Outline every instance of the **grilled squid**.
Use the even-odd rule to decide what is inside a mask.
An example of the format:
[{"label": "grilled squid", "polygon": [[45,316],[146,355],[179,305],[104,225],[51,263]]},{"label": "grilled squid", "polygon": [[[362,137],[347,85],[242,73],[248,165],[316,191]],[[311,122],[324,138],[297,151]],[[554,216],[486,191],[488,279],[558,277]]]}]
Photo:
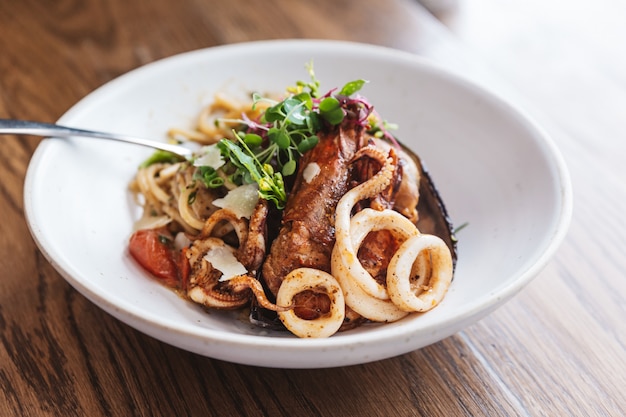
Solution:
[{"label": "grilled squid", "polygon": [[[260,199],[249,221],[241,218],[228,209],[221,209],[212,214],[205,222],[199,235],[185,251],[191,270],[187,286],[187,295],[193,301],[210,308],[227,309],[235,309],[248,304],[253,295],[264,308],[276,311],[290,308],[275,305],[266,298],[262,285],[255,277],[265,255],[265,225],[268,207],[265,200]],[[224,241],[223,234],[233,230],[239,243],[237,247],[231,246]]]},{"label": "grilled squid", "polygon": [[453,264],[449,249],[442,239],[433,235],[419,234],[408,239],[403,243],[390,262],[388,269],[387,282],[387,287],[390,298],[399,308],[405,311],[425,312],[439,304],[445,295],[452,279],[453,273]]},{"label": "grilled squid", "polygon": [[[303,338],[317,338],[328,337],[337,332],[343,323],[345,315],[345,304],[342,289],[336,279],[331,275],[321,270],[310,268],[298,268],[289,273],[283,280],[277,295],[277,305],[294,306],[294,308],[278,312],[279,318],[288,330],[297,336]],[[312,320],[300,317],[294,299],[297,295],[309,291],[315,293],[321,293],[329,298],[329,311]]]},{"label": "grilled squid", "polygon": [[[396,211],[386,209],[379,211],[366,208],[351,217],[352,210],[359,201],[373,197],[388,186],[392,178],[394,168],[392,158],[388,157],[378,148],[366,147],[358,151],[355,158],[366,155],[379,161],[382,167],[372,178],[347,192],[338,203],[335,222],[336,242],[332,252],[331,271],[343,289],[346,305],[364,317],[373,321],[382,322],[395,321],[414,311],[426,311],[437,305],[445,294],[452,278],[452,260],[449,249],[441,239],[432,235],[421,235],[414,223]],[[387,278],[384,285],[376,281],[363,267],[357,257],[358,249],[369,232],[387,229],[401,245],[392,258],[387,268]]]},{"label": "grilled squid", "polygon": [[358,246],[367,233],[353,243],[351,225],[351,212],[356,203],[362,200],[374,197],[388,186],[392,178],[394,171],[392,159],[387,157],[382,151],[373,147],[366,147],[359,150],[355,155],[354,159],[367,156],[377,159],[383,167],[370,179],[347,192],[338,203],[335,215],[335,236],[336,240],[331,257],[331,267],[332,275],[336,277],[343,289],[347,305],[362,316],[371,320],[391,322],[404,317],[407,313],[397,308],[388,298],[385,288],[380,287],[360,263],[357,256]]}]

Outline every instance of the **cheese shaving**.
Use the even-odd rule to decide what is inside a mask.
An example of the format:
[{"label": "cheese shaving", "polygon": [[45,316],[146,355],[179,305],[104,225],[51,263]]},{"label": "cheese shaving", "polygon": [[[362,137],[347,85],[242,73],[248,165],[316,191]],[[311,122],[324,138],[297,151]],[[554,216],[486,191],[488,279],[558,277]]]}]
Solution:
[{"label": "cheese shaving", "polygon": [[204,257],[215,269],[220,271],[222,275],[219,279],[220,282],[226,281],[240,275],[246,274],[247,270],[236,258],[233,253],[232,250],[225,246],[219,246],[209,250]]},{"label": "cheese shaving", "polygon": [[214,205],[221,208],[228,209],[235,213],[240,218],[250,218],[259,199],[258,188],[257,184],[247,184],[238,187],[228,192],[224,198],[217,199],[213,201]]},{"label": "cheese shaving", "polygon": [[200,156],[194,160],[193,165],[197,167],[202,166],[207,166],[212,168],[216,170],[225,164],[224,160],[219,149],[216,144],[212,144],[214,145],[203,146],[199,153]]}]

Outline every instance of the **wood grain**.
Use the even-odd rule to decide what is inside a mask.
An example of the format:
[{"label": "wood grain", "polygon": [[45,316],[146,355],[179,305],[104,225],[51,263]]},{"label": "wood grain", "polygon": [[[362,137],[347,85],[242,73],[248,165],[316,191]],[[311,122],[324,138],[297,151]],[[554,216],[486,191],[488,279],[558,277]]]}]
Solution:
[{"label": "wood grain", "polygon": [[[53,121],[90,91],[133,68],[173,54],[209,46],[260,39],[295,38],[346,39],[390,46],[426,56],[494,88],[529,110],[552,135],[569,165],[575,190],[575,212],[569,235],[549,266],[518,296],[482,321],[438,343],[403,356],[360,366],[317,370],[266,369],[233,364],[206,358],[163,344],[128,327],[94,306],[65,282],[34,245],[24,218],[23,185],[28,163],[40,139],[9,136],[0,140],[0,416],[293,416],[401,416],[564,415],[609,416],[626,415],[626,312],[625,247],[626,177],[623,161],[626,88],[624,52],[623,3],[612,0],[549,3],[535,1],[459,0],[459,7],[442,16],[443,26],[413,0],[322,1],[267,0],[263,2],[182,0],[101,0],[21,1],[0,1],[0,117]],[[569,6],[569,14],[559,12],[555,5]]]},{"label": "wood grain", "polygon": [[[558,387],[559,395],[548,398],[552,406],[546,414],[585,415],[622,415],[626,406],[626,396],[620,387],[625,386],[626,318],[626,290],[624,252],[626,222],[622,214],[626,209],[626,169],[623,163],[624,147],[623,132],[626,128],[626,82],[617,72],[624,74],[626,46],[620,41],[626,34],[622,21],[626,8],[623,2],[607,0],[597,2],[577,1],[540,2],[470,1],[462,2],[459,11],[447,21],[448,26],[467,48],[483,58],[514,91],[511,95],[538,119],[558,145],[569,167],[574,187],[574,212],[569,235],[550,267],[519,297],[499,312],[499,318],[508,313],[510,320],[483,321],[502,330],[502,323],[515,324],[518,332],[523,332],[522,323],[527,323],[527,332],[536,343],[536,350],[543,353],[543,358],[528,358],[528,367],[538,376],[537,385],[544,394]],[[482,333],[472,338],[477,345],[486,348]],[[529,320],[515,320],[515,315],[525,311]],[[506,384],[519,382],[506,378]],[[525,397],[536,399],[531,391]],[[564,381],[579,381],[575,385]],[[488,21],[499,24],[487,26]]]}]

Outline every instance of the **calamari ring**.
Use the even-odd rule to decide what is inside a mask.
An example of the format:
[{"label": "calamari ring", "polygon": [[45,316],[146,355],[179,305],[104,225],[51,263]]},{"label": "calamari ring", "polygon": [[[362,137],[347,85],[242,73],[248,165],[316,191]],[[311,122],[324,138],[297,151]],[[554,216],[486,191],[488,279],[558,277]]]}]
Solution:
[{"label": "calamari ring", "polygon": [[[375,281],[363,267],[356,256],[336,256],[332,260],[332,271],[344,291],[344,297],[347,305],[363,317],[376,322],[394,322],[404,317],[409,313],[400,309],[390,300],[386,289]],[[410,221],[400,214],[391,210],[379,211],[367,208],[354,215],[351,221],[351,241],[353,248],[358,248],[369,232],[384,229],[391,230],[399,239],[406,240],[418,234],[417,228]],[[382,296],[378,297],[365,289],[369,287],[379,291]]]},{"label": "calamari ring", "polygon": [[351,213],[354,206],[358,201],[375,196],[388,186],[394,173],[395,168],[391,158],[385,158],[384,154],[375,148],[362,148],[357,154],[365,154],[376,157],[384,162],[382,168],[370,179],[347,192],[338,202],[335,213],[335,244],[332,251],[331,260],[331,272],[335,277],[339,274],[352,274],[351,268],[358,264],[356,250],[352,242],[351,219]]},{"label": "calamari ring", "polygon": [[[408,311],[424,312],[433,308],[440,303],[447,291],[451,282],[453,273],[452,259],[449,249],[442,239],[434,235],[420,234],[405,241],[392,258],[388,267],[387,280],[387,288],[390,298],[401,310]],[[431,270],[428,278],[420,277],[417,282],[412,282],[414,267],[415,263],[426,250],[429,254],[431,259]]]},{"label": "calamari ring", "polygon": [[346,273],[338,273],[334,275],[342,289],[346,305],[363,317],[369,320],[377,322],[394,322],[408,315],[408,312],[400,309],[389,299],[384,300],[374,297],[367,293]]},{"label": "calamari ring", "polygon": [[276,303],[280,306],[290,306],[295,295],[304,291],[310,290],[318,292],[321,290],[328,295],[330,302],[330,309],[329,313],[315,320],[306,320],[298,317],[293,309],[278,312],[278,316],[287,329],[300,338],[320,338],[329,337],[336,333],[343,323],[345,315],[345,303],[342,289],[332,275],[320,270],[309,268],[299,268],[290,272],[284,279],[277,294]]},{"label": "calamari ring", "polygon": [[[354,215],[351,220],[350,225],[350,233],[354,252],[357,253],[360,246],[367,235],[372,231],[387,230],[391,232],[395,238],[403,242],[410,238],[419,234],[419,232],[415,225],[408,219],[399,213],[392,210],[387,210],[379,211],[367,208]],[[343,267],[349,271],[351,276],[366,293],[374,297],[384,300],[389,299],[389,295],[385,286],[378,283],[362,266],[357,257],[349,257],[343,257]]]},{"label": "calamari ring", "polygon": [[381,169],[370,179],[347,192],[338,203],[335,215],[335,232],[336,240],[331,257],[331,272],[340,284],[343,290],[347,305],[360,315],[372,321],[385,322],[395,321],[409,314],[398,308],[389,300],[377,298],[367,293],[352,277],[354,270],[364,271],[358,260],[352,237],[351,210],[358,201],[372,197],[379,193],[389,185],[395,170],[393,159],[385,156],[383,152],[373,147],[365,147],[358,152],[354,159],[364,155],[377,159],[382,165]]}]

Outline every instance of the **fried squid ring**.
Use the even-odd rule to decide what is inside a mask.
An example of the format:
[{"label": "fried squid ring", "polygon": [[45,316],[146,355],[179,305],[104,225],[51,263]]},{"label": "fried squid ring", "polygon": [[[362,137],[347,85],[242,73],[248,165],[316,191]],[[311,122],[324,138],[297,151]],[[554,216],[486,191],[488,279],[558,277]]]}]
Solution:
[{"label": "fried squid ring", "polygon": [[288,306],[292,305],[294,297],[298,294],[305,291],[323,292],[330,298],[330,311],[319,318],[310,320],[300,318],[293,309],[278,312],[278,316],[287,329],[300,338],[321,338],[330,337],[338,331],[344,321],[345,313],[345,303],[342,289],[333,276],[323,271],[310,268],[299,268],[290,272],[284,279],[278,291],[276,301],[279,306]]},{"label": "fried squid ring", "polygon": [[390,299],[384,300],[374,297],[364,291],[354,280],[350,278],[349,274],[337,274],[336,278],[342,289],[346,305],[366,319],[377,322],[394,322],[408,315],[406,311],[399,309]]},{"label": "fried squid ring", "polygon": [[[381,170],[367,181],[347,192],[337,205],[335,225],[336,231],[336,240],[331,259],[331,271],[343,289],[346,305],[367,319],[380,322],[388,322],[395,321],[414,311],[426,311],[437,305],[446,293],[452,279],[452,261],[449,249],[442,240],[435,236],[421,234],[414,223],[396,211],[390,210],[377,211],[367,208],[362,210],[351,218],[352,209],[358,201],[372,197],[385,188],[391,179],[394,171],[393,161],[378,150],[364,147],[356,156],[367,155],[376,159],[383,164]],[[362,266],[357,256],[358,250],[366,237],[371,231],[388,230],[401,243],[399,249],[393,256],[387,268],[387,277],[385,285],[378,283]]]},{"label": "fried squid ring", "polygon": [[331,273],[337,279],[344,291],[347,305],[362,316],[374,321],[384,321],[389,322],[397,320],[405,316],[406,312],[399,309],[383,296],[378,298],[369,294],[359,285],[359,281],[367,282],[371,277],[363,268],[358,261],[357,252],[358,245],[355,246],[352,236],[351,215],[352,210],[357,202],[375,196],[389,185],[395,170],[392,159],[385,156],[383,152],[373,147],[369,146],[358,151],[354,159],[367,155],[381,161],[382,167],[372,178],[347,192],[340,200],[337,205],[335,215],[335,236],[336,240],[331,257]]},{"label": "fried squid ring", "polygon": [[[350,222],[351,242],[356,254],[366,236],[372,231],[386,230],[391,232],[398,241],[404,241],[411,237],[419,234],[418,230],[412,222],[402,215],[394,211],[390,210],[377,211],[372,209],[366,208],[354,215]],[[356,257],[347,257],[344,261],[344,267],[350,271],[352,279],[357,282],[362,289],[368,294],[374,297],[384,300],[389,299],[386,287],[377,282],[365,269]]]},{"label": "fried squid ring", "polygon": [[[392,258],[388,267],[387,282],[387,290],[392,301],[402,310],[409,311],[425,312],[433,308],[440,303],[447,291],[451,282],[453,273],[453,267],[451,255],[449,249],[442,239],[433,235],[420,234],[410,238],[403,243]],[[413,279],[415,272],[414,264],[420,259],[420,255],[425,253],[430,260],[430,270],[422,267],[417,280]]]},{"label": "fried squid ring", "polygon": [[[404,310],[397,307],[389,297],[386,288],[378,283],[363,267],[356,256],[349,256],[340,260],[344,261],[333,266],[336,276],[343,290],[346,304],[362,316],[370,320],[378,322],[392,322],[405,317],[408,313]],[[372,231],[383,230],[390,230],[396,238],[404,241],[418,234],[417,230],[411,222],[399,213],[390,210],[378,211],[366,208],[355,215],[351,221],[351,235],[352,245],[357,251],[365,237]],[[371,293],[380,294],[376,296]]]}]

